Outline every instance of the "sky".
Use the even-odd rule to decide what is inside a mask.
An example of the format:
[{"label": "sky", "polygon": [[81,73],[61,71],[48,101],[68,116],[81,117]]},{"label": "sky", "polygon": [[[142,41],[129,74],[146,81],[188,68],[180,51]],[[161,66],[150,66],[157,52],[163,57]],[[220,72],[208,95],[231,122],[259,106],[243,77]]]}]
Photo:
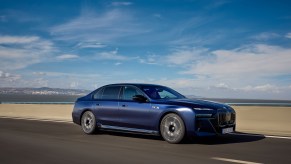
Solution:
[{"label": "sky", "polygon": [[93,90],[105,84],[125,82],[160,84],[171,87],[186,95],[193,95],[212,98],[284,99],[291,100],[291,1],[287,0],[177,0],[146,0],[124,1],[98,0],[85,1],[69,0],[51,0],[47,1],[31,0],[0,0],[0,87],[43,87],[84,89]]}]

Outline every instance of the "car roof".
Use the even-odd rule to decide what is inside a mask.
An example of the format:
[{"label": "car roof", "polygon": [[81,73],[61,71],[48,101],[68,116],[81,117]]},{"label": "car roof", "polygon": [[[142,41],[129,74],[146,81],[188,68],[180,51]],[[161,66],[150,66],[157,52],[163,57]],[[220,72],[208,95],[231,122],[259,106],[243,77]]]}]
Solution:
[{"label": "car roof", "polygon": [[121,85],[131,85],[139,87],[142,86],[163,86],[161,85],[154,84],[140,83],[116,83],[112,84],[104,85],[106,86]]}]

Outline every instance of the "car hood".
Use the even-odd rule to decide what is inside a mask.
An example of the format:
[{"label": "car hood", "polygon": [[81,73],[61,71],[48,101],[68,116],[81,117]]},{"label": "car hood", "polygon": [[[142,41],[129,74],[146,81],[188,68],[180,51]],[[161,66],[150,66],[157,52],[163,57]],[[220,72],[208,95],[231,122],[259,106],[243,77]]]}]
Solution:
[{"label": "car hood", "polygon": [[184,98],[186,99],[177,99],[165,100],[164,103],[172,105],[176,105],[189,107],[193,109],[194,108],[208,108],[216,110],[219,109],[227,109],[231,108],[231,107],[225,104],[211,101],[198,99],[190,99]]}]

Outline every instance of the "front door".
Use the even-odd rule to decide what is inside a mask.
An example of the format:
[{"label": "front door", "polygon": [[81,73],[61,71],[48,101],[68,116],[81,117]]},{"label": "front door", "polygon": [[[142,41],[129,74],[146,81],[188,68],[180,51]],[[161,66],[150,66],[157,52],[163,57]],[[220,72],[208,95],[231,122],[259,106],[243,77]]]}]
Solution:
[{"label": "front door", "polygon": [[133,86],[124,86],[123,89],[122,95],[120,100],[119,105],[120,126],[128,128],[145,129],[149,130],[153,129],[153,125],[154,123],[152,118],[153,112],[151,112],[151,104],[148,102],[144,102],[144,103],[133,101],[133,96],[138,95],[143,95],[143,93],[137,88]]}]

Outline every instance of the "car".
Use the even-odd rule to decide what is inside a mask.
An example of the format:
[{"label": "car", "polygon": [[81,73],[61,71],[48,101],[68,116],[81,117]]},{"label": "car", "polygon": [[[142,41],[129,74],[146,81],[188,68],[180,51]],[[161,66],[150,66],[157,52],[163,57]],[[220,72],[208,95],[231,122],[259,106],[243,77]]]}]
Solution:
[{"label": "car", "polygon": [[162,136],[163,139],[170,143],[179,143],[185,138],[197,136],[206,136],[225,135],[229,133],[235,132],[236,122],[236,114],[234,109],[228,105],[215,102],[197,99],[189,99],[176,91],[168,87],[160,85],[150,84],[121,83],[119,84],[112,84],[101,87],[83,97],[78,98],[75,103],[72,113],[73,122],[81,126],[84,133],[88,134],[92,134],[100,130],[104,130],[155,135]]}]

